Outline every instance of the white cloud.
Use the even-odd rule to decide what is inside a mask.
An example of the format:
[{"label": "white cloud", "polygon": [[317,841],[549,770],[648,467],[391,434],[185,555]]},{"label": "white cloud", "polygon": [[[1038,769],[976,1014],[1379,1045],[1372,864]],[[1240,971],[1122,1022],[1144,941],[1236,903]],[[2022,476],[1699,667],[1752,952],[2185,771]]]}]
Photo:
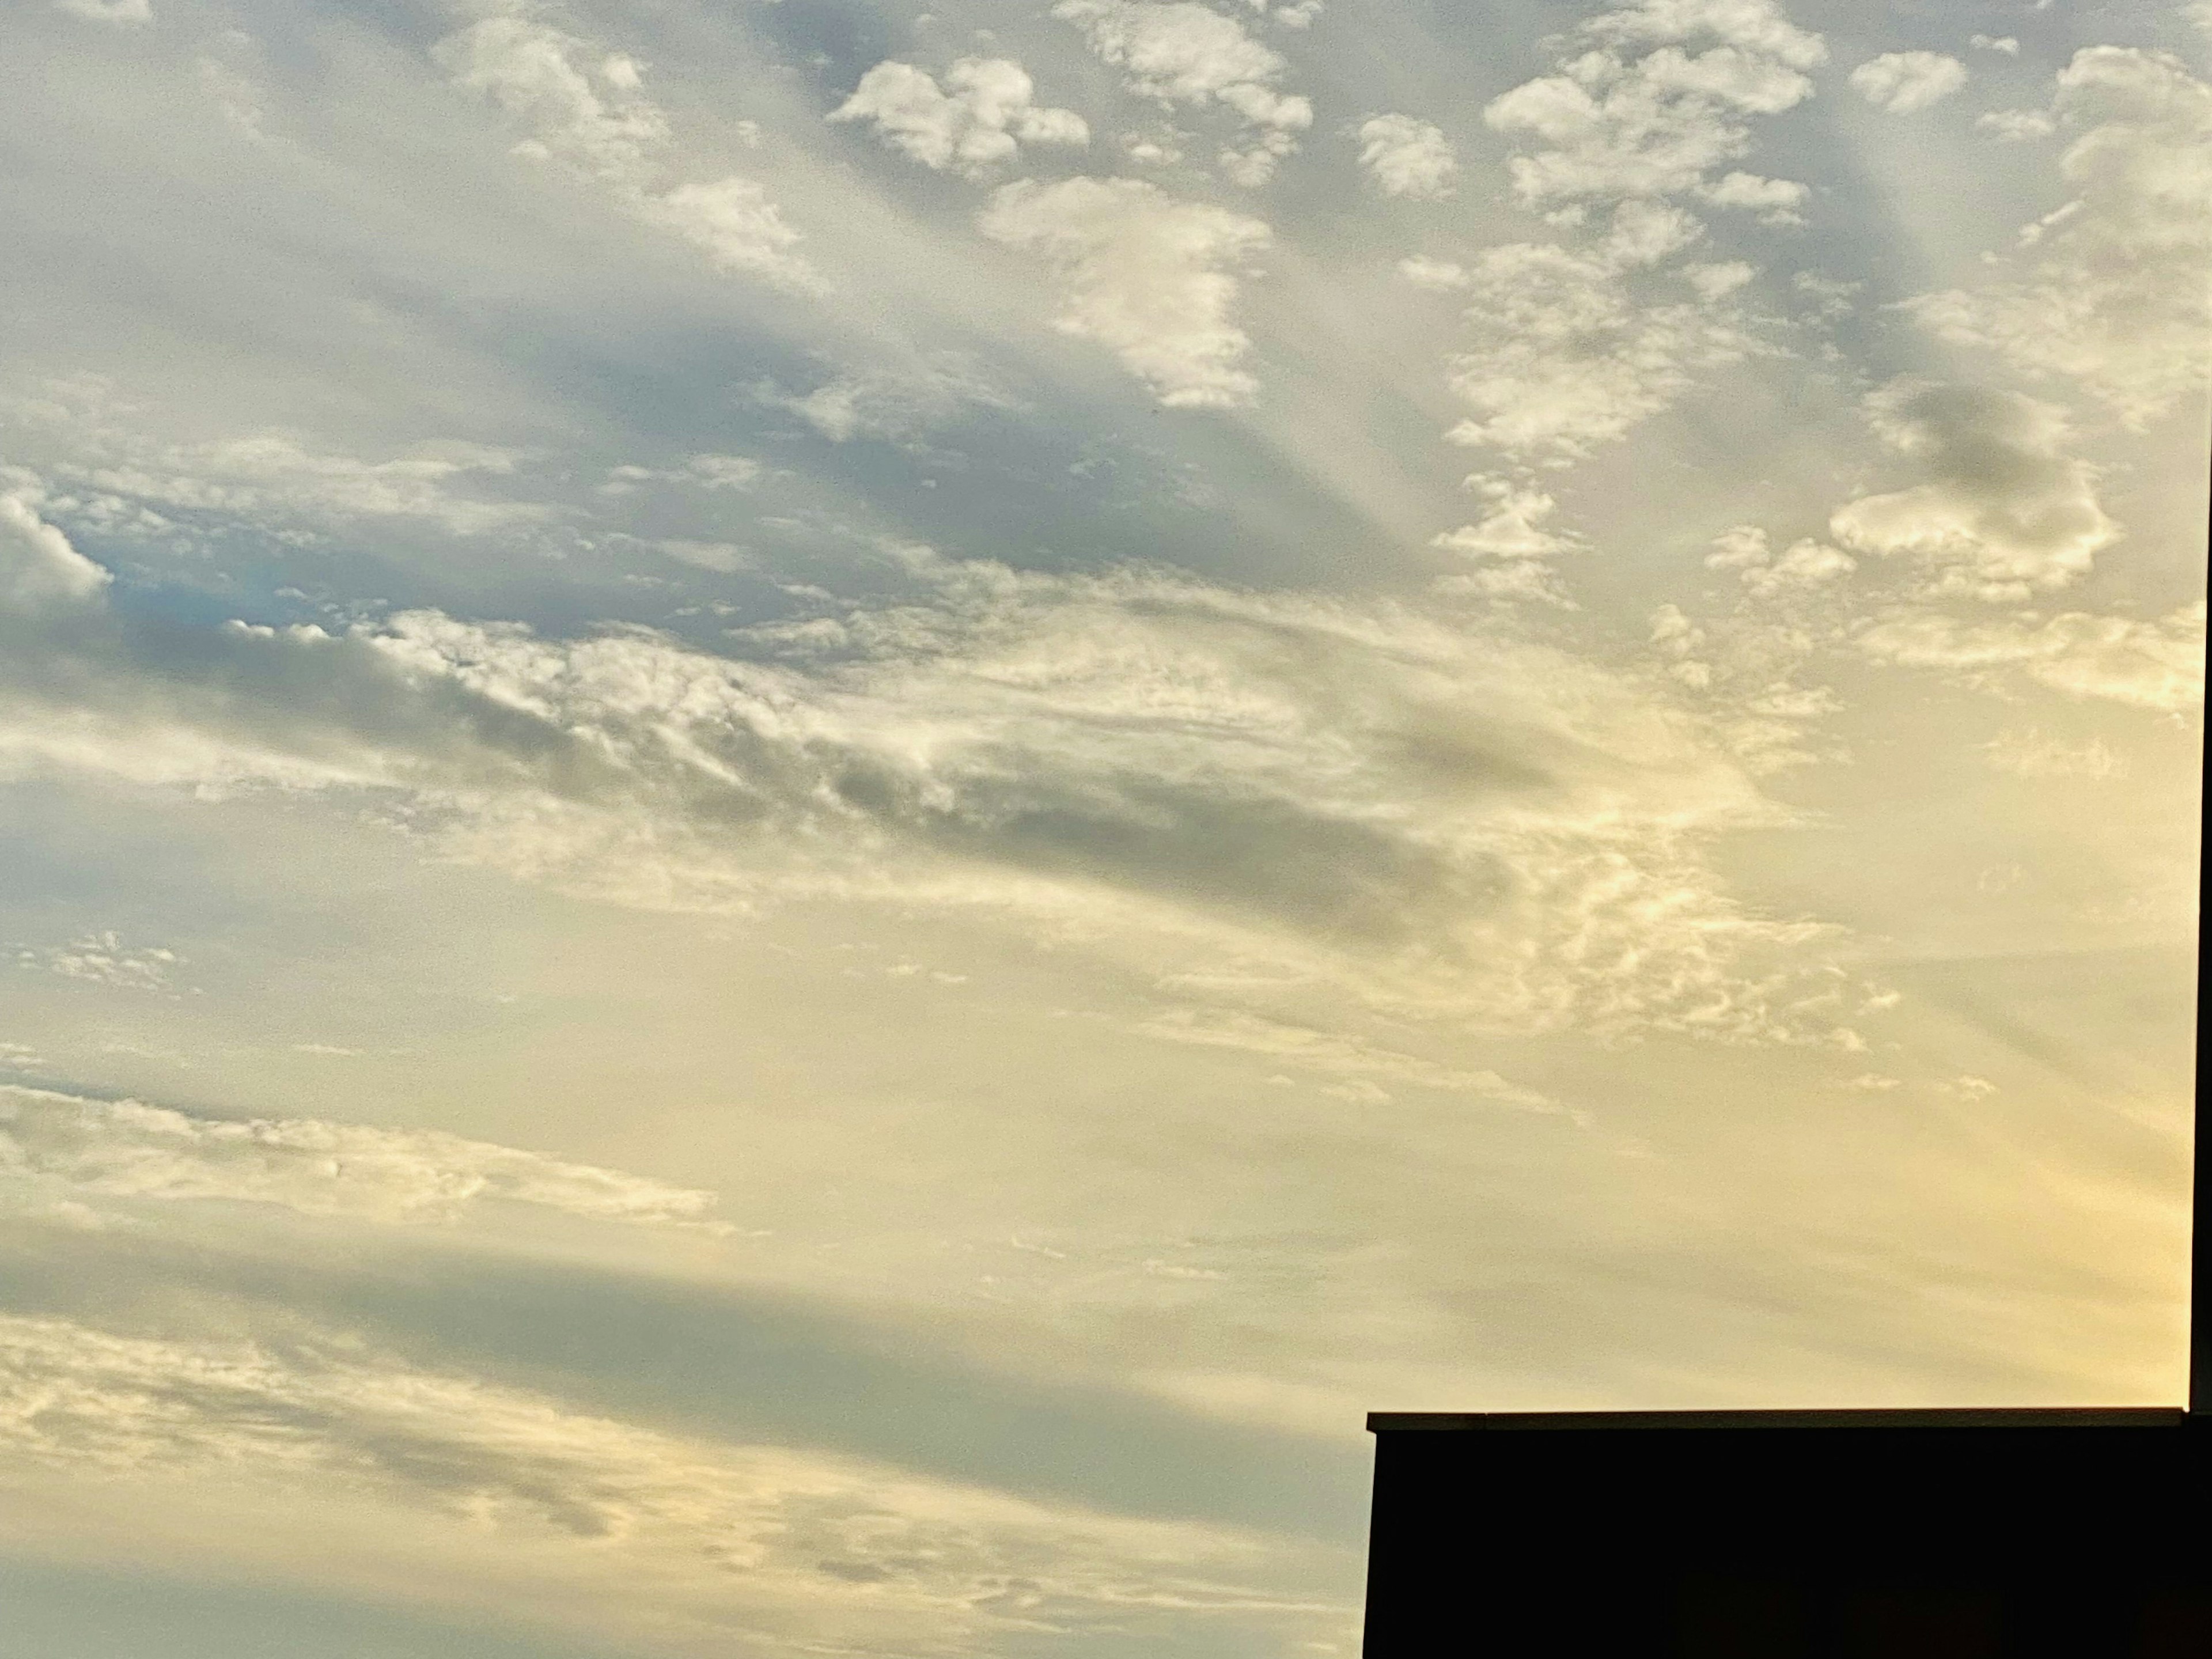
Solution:
[{"label": "white cloud", "polygon": [[963,358],[945,355],[897,368],[888,366],[845,371],[801,396],[787,395],[767,386],[761,390],[763,400],[790,410],[824,438],[841,443],[866,435],[904,441],[972,408],[1011,409],[1016,404]]},{"label": "white cloud", "polygon": [[2010,143],[2027,142],[2050,136],[2057,129],[2055,118],[2044,110],[2011,109],[1985,112],[1976,118],[1976,130],[1990,132],[2001,141]]},{"label": "white cloud", "polygon": [[472,1204],[501,1202],[537,1206],[592,1220],[726,1230],[708,1219],[715,1195],[617,1170],[562,1162],[536,1153],[422,1129],[394,1129],[307,1119],[225,1121],[128,1101],[106,1101],[0,1084],[0,1178],[35,1179],[84,1197],[167,1201],[218,1200],[276,1205],[313,1216],[350,1216],[397,1222],[454,1220]]},{"label": "white cloud", "polygon": [[1599,257],[1615,269],[1626,270],[1656,264],[1702,239],[1705,228],[1694,216],[1670,204],[1633,199],[1619,204],[1613,213],[1609,232],[1597,249]]},{"label": "white cloud", "polygon": [[1714,306],[1750,283],[1759,274],[1758,268],[1743,260],[1691,264],[1681,268],[1680,274],[1706,306]]},{"label": "white cloud", "polygon": [[1739,360],[1761,349],[1753,337],[1707,305],[1687,301],[1639,304],[1620,281],[1620,267],[1611,259],[1538,243],[1489,248],[1468,269],[1467,321],[1475,337],[1474,348],[1449,358],[1451,386],[1474,413],[1447,434],[1456,443],[1494,447],[1517,457],[1578,458],[1622,437],[1636,425],[1669,407],[1702,370]]},{"label": "white cloud", "polygon": [[689,538],[673,538],[659,539],[652,544],[671,558],[698,568],[725,574],[750,568],[754,562],[749,550],[737,544]]},{"label": "white cloud", "polygon": [[1739,526],[1723,534],[1714,544],[1717,550],[1705,561],[1709,568],[1735,570],[1748,590],[1763,596],[1826,585],[1856,570],[1856,562],[1839,550],[1808,538],[1796,542],[1778,555],[1771,550],[1765,532],[1752,526]]},{"label": "white cloud", "polygon": [[1471,555],[1504,559],[1547,559],[1583,548],[1581,538],[1545,527],[1545,521],[1557,510],[1553,497],[1532,485],[1492,476],[1478,475],[1468,481],[1482,500],[1486,511],[1480,520],[1438,538],[1437,544]]},{"label": "white cloud", "polygon": [[1288,65],[1279,53],[1252,37],[1239,21],[1189,0],[1060,0],[1052,15],[1081,28],[1092,50],[1103,61],[1124,70],[1130,89],[1166,105],[1219,104],[1233,112],[1254,137],[1246,148],[1224,149],[1220,161],[1232,181],[1251,186],[1265,181],[1279,159],[1296,149],[1295,134],[1311,125],[1311,105],[1305,97],[1281,93],[1275,85]]},{"label": "white cloud", "polygon": [[2075,136],[2059,164],[2075,198],[2022,232],[2022,248],[2033,260],[2020,276],[1978,289],[1927,294],[1907,303],[1917,319],[1948,341],[1995,349],[2028,372],[2072,378],[2138,428],[2184,398],[2199,396],[2212,368],[2212,303],[2203,274],[2212,263],[2212,88],[2165,52],[2094,46],[2078,52],[2058,77],[2057,118]]},{"label": "white cloud", "polygon": [[674,483],[713,491],[750,489],[757,482],[763,470],[758,461],[750,457],[708,453],[692,455],[678,466],[654,468],[629,463],[609,469],[606,479],[599,488],[600,494],[616,495],[632,494],[648,483]]},{"label": "white cloud", "polygon": [[1638,3],[1598,15],[1582,26],[1586,33],[1601,40],[1678,43],[1709,39],[1727,46],[1769,56],[1791,68],[1811,69],[1826,61],[1826,49],[1820,36],[1790,23],[1772,0],[1638,0]]},{"label": "white cloud", "polygon": [[1764,222],[1778,225],[1802,224],[1802,209],[1810,195],[1809,187],[1797,181],[1777,179],[1735,170],[1698,191],[1702,199],[1718,206],[1740,209],[1753,212]]},{"label": "white cloud", "polygon": [[[1605,45],[1562,61],[1558,72],[1513,88],[1486,105],[1483,118],[1493,129],[1535,137],[1546,147],[1510,162],[1516,191],[1530,205],[1590,198],[1665,195],[1712,186],[1707,174],[1748,149],[1747,116],[1782,113],[1811,95],[1814,85],[1803,71],[1826,57],[1820,38],[1791,26],[1766,0],[1646,0],[1646,3],[1592,18],[1577,33]],[[1644,56],[1624,59],[1621,46],[1653,46]]]},{"label": "white cloud", "polygon": [[[1728,261],[1686,270],[1697,300],[1643,301],[1632,277],[1676,257],[1706,234],[1700,220],[1662,198],[1684,194],[1778,222],[1798,222],[1807,186],[1723,168],[1749,149],[1748,117],[1784,112],[1812,94],[1808,69],[1826,55],[1820,39],[1792,26],[1765,0],[1652,0],[1586,21],[1576,33],[1584,49],[1486,106],[1486,123],[1540,145],[1509,162],[1516,194],[1563,228],[1582,227],[1596,204],[1613,204],[1605,232],[1585,249],[1524,243],[1488,249],[1465,271],[1474,348],[1449,359],[1452,387],[1475,411],[1449,435],[1553,464],[1582,458],[1668,407],[1706,371],[1763,349],[1727,300],[1753,272]],[[1443,274],[1440,266],[1407,270],[1413,281]]]},{"label": "white cloud", "polygon": [[1850,86],[1868,102],[1893,113],[1908,113],[1928,108],[1960,89],[1967,80],[1967,70],[1960,60],[1944,54],[1917,50],[1882,54],[1853,69],[1849,78]]},{"label": "white cloud", "polygon": [[[554,511],[540,502],[490,499],[475,493],[515,472],[519,457],[512,451],[465,442],[426,442],[380,459],[325,449],[291,433],[270,432],[185,444],[156,442],[114,423],[102,406],[72,409],[42,401],[18,406],[63,440],[77,458],[52,468],[52,486],[21,485],[13,494],[56,516],[98,521],[123,518],[145,524],[151,514],[313,524],[368,519],[419,520],[457,536],[472,536],[550,520]],[[78,573],[75,580],[101,587],[107,578]],[[0,506],[0,521],[12,516]]]},{"label": "white cloud", "polygon": [[154,15],[150,0],[52,0],[54,9],[87,21],[115,24],[138,24],[150,22]]},{"label": "white cloud", "polygon": [[641,72],[635,61],[517,14],[482,19],[433,45],[431,57],[460,87],[486,94],[530,135],[517,146],[518,152],[561,165],[602,184],[629,211],[698,246],[720,266],[804,292],[820,289],[820,277],[793,249],[800,237],[758,182],[738,175],[668,184],[662,176],[672,136],[665,113],[641,93]]},{"label": "white cloud", "polygon": [[1877,660],[1948,671],[1975,679],[2011,669],[2050,689],[2082,698],[2109,701],[2160,712],[2178,712],[2202,707],[2204,679],[2205,607],[2200,601],[2156,622],[2075,612],[2048,617],[1972,623],[1935,613],[1906,613],[1872,624],[1856,635],[1856,648]]},{"label": "white cloud", "polygon": [[63,532],[40,516],[45,493],[29,483],[0,493],[0,605],[26,609],[84,602],[100,592],[112,579],[106,569],[77,552]]},{"label": "white cloud", "polygon": [[986,236],[1045,255],[1061,273],[1065,298],[1055,324],[1063,332],[1104,343],[1170,407],[1229,406],[1251,401],[1258,382],[1243,365],[1251,342],[1231,319],[1240,268],[1270,242],[1267,224],[1213,205],[1176,200],[1141,179],[1077,178],[1049,185],[1023,179],[1000,188],[979,222]]},{"label": "white cloud", "polygon": [[1465,267],[1456,262],[1443,260],[1423,255],[1413,255],[1399,260],[1396,269],[1402,278],[1416,286],[1434,292],[1449,292],[1465,289],[1471,279]]},{"label": "white cloud", "polygon": [[167,988],[170,971],[185,959],[167,947],[134,947],[126,945],[114,931],[105,931],[82,935],[63,946],[40,952],[27,950],[19,952],[18,961],[25,965],[41,967],[61,976],[120,988],[156,990]]},{"label": "white cloud", "polygon": [[2019,394],[1921,382],[1907,378],[1869,396],[1867,410],[1877,432],[1893,450],[1922,463],[1933,478],[1902,490],[1857,498],[1834,511],[1830,530],[1847,548],[1882,556],[1912,556],[1929,567],[1936,589],[2000,601],[2025,599],[2033,591],[2062,587],[2089,570],[2096,553],[2118,538],[2121,531],[2098,503],[2093,470],[2062,453],[2068,429],[2062,410]]},{"label": "white cloud", "polygon": [[1082,146],[1089,142],[1089,129],[1081,117],[1068,110],[1036,106],[1032,79],[1018,62],[1002,58],[963,58],[951,66],[943,91],[927,71],[904,63],[886,60],[866,71],[851,97],[827,118],[833,121],[871,120],[881,139],[933,170],[955,169],[970,177],[982,176],[996,164],[1017,159],[1022,143]]},{"label": "white cloud", "polygon": [[1974,33],[1970,38],[1970,45],[1977,49],[1989,51],[2015,57],[2020,54],[2021,47],[2018,38],[2008,36],[1993,37],[1982,33]]},{"label": "white cloud", "polygon": [[1452,147],[1439,126],[1403,114],[1385,112],[1365,120],[1356,131],[1361,144],[1360,164],[1386,196],[1425,200],[1443,199],[1452,195],[1458,164]]},{"label": "white cloud", "polygon": [[1477,475],[1468,481],[1481,499],[1485,509],[1480,520],[1434,538],[1432,545],[1465,556],[1478,565],[1470,576],[1455,579],[1470,590],[1494,598],[1565,602],[1547,567],[1559,555],[1581,550],[1584,544],[1580,538],[1550,528],[1546,522],[1557,509],[1553,498],[1534,485],[1494,476]]}]

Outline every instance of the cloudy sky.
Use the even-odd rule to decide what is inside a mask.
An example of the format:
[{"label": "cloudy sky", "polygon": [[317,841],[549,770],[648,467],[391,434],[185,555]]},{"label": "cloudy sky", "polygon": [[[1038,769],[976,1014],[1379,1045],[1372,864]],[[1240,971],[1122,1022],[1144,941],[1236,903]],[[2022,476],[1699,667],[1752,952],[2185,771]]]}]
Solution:
[{"label": "cloudy sky", "polygon": [[1273,1659],[1355,1653],[1371,1409],[2169,1401],[2179,1397],[2203,650],[2212,6],[1991,0],[16,0],[0,34],[0,1589],[7,1659],[1000,1656],[1022,1659]]}]

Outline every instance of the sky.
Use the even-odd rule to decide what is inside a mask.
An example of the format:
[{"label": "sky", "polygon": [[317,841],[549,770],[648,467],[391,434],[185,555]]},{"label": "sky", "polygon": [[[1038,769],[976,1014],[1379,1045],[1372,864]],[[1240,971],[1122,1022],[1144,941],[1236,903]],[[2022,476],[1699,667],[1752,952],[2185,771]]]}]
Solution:
[{"label": "sky", "polygon": [[1348,1658],[1357,1651],[1372,1410],[2172,1403],[2182,1395],[2212,329],[2212,4],[1647,0],[17,0],[0,24],[0,1659]]}]

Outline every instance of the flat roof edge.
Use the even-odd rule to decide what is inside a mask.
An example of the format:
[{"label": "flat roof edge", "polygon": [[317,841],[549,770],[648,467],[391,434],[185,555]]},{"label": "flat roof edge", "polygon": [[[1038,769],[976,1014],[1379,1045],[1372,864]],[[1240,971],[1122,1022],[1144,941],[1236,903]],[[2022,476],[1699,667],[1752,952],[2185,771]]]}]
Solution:
[{"label": "flat roof edge", "polygon": [[2179,1427],[2189,1419],[2184,1408],[2137,1407],[1850,1409],[1493,1413],[1379,1412],[1368,1413],[1370,1432],[1432,1431],[1841,1429],[2112,1428]]}]

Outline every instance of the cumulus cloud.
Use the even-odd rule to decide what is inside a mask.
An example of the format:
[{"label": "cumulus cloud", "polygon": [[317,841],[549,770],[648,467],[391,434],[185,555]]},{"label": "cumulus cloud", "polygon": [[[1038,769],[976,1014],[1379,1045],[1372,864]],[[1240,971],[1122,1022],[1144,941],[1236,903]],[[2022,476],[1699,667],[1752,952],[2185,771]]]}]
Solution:
[{"label": "cumulus cloud", "polygon": [[642,71],[635,61],[521,15],[502,14],[483,19],[434,43],[430,55],[459,87],[485,94],[527,134],[517,152],[560,165],[604,185],[627,210],[695,244],[719,266],[802,291],[820,288],[820,277],[793,249],[800,238],[759,182],[735,174],[712,180],[673,180],[665,176],[672,132],[665,113],[641,92]]},{"label": "cumulus cloud", "polygon": [[1428,200],[1448,198],[1452,193],[1458,165],[1454,149],[1439,126],[1401,113],[1384,113],[1368,118],[1356,131],[1361,145],[1359,162],[1379,190],[1386,196]]},{"label": "cumulus cloud", "polygon": [[2075,612],[2037,620],[2034,617],[1971,623],[1933,612],[1908,613],[1878,621],[1856,635],[1856,648],[1876,660],[1951,672],[1970,678],[1985,678],[2002,671],[2016,671],[2036,683],[2070,696],[2170,713],[2201,708],[2203,697],[2206,608],[2201,601],[2154,622]]},{"label": "cumulus cloud", "polygon": [[1892,113],[1910,113],[1931,106],[1963,88],[1968,76],[1962,62],[1948,55],[1917,50],[1882,54],[1856,67],[1848,77],[1851,87],[1866,101]]},{"label": "cumulus cloud", "polygon": [[2062,410],[2020,394],[1922,382],[1907,378],[1870,395],[1869,418],[1885,443],[1934,474],[1929,481],[1902,490],[1857,498],[1831,515],[1830,530],[1847,548],[1882,556],[1911,556],[1929,568],[1936,588],[1997,601],[2025,599],[2033,591],[2062,587],[2087,572],[2097,553],[2121,534],[2097,500],[2094,474],[2086,464],[2063,454],[2067,427]]},{"label": "cumulus cloud", "polygon": [[107,930],[82,935],[66,945],[43,951],[23,950],[17,954],[20,965],[41,968],[66,978],[122,988],[143,990],[167,989],[171,971],[185,959],[167,946],[128,946],[115,931]]},{"label": "cumulus cloud", "polygon": [[1052,15],[1080,27],[1092,50],[1104,62],[1122,69],[1131,90],[1165,105],[1219,105],[1233,112],[1251,137],[1244,147],[1224,149],[1220,160],[1232,181],[1251,186],[1266,181],[1279,160],[1297,149],[1295,135],[1310,125],[1313,112],[1307,98],[1279,92],[1277,84],[1288,64],[1279,53],[1252,36],[1239,21],[1190,0],[1060,0]]},{"label": "cumulus cloud", "polygon": [[1484,504],[1480,519],[1436,538],[1431,544],[1476,562],[1475,572],[1459,580],[1472,590],[1496,598],[1525,598],[1561,602],[1563,598],[1555,586],[1547,565],[1557,556],[1582,549],[1582,538],[1552,528],[1547,523],[1557,509],[1553,496],[1528,483],[1494,476],[1477,475],[1468,481]]},{"label": "cumulus cloud", "polygon": [[1856,568],[1856,561],[1841,550],[1807,538],[1777,554],[1771,550],[1766,532],[1754,526],[1739,526],[1724,533],[1715,544],[1716,550],[1705,561],[1709,568],[1734,569],[1753,593],[1769,597],[1792,590],[1820,586],[1840,579]]},{"label": "cumulus cloud", "polygon": [[1622,246],[1633,251],[1638,237],[1631,235],[1613,251],[1583,253],[1553,245],[1514,244],[1487,249],[1467,270],[1468,321],[1474,342],[1449,359],[1450,386],[1474,412],[1447,434],[1454,442],[1496,448],[1519,458],[1582,458],[1667,408],[1705,371],[1762,350],[1759,341],[1724,313],[1692,300],[1640,303],[1622,281]]},{"label": "cumulus cloud", "polygon": [[2051,135],[2057,129],[2055,118],[2045,110],[2011,109],[1985,112],[1976,118],[1976,130],[1990,133],[2003,143],[2028,142]]},{"label": "cumulus cloud", "polygon": [[1396,268],[1401,276],[1415,286],[1434,292],[1452,292],[1466,288],[1470,279],[1466,268],[1459,263],[1423,255],[1414,255],[1401,259]]},{"label": "cumulus cloud", "polygon": [[[1916,297],[1906,307],[1936,334],[1957,343],[1991,348],[2030,373],[2071,379],[2103,401],[2129,426],[2140,428],[2185,397],[2199,396],[2212,368],[2212,302],[2203,273],[2212,262],[2212,89],[2169,54],[2116,46],[2081,50],[2058,76],[2054,118],[2074,136],[2059,164],[2073,198],[2021,231],[2021,273],[1978,289],[1954,289]],[[2026,112],[2003,112],[1994,126],[2002,137],[2035,136]]]},{"label": "cumulus cloud", "polygon": [[984,234],[995,240],[1041,253],[1059,269],[1065,297],[1055,325],[1064,332],[1106,345],[1170,407],[1229,406],[1251,401],[1258,382],[1243,365],[1251,342],[1232,319],[1240,268],[1271,241],[1266,223],[1213,205],[1176,200],[1142,179],[1077,178],[1049,185],[1023,179],[1000,188],[979,221]]},{"label": "cumulus cloud", "polygon": [[313,1216],[351,1216],[394,1222],[452,1221],[473,1204],[501,1202],[532,1205],[587,1218],[649,1225],[724,1227],[708,1219],[715,1195],[617,1170],[562,1162],[532,1152],[422,1129],[392,1129],[309,1119],[235,1121],[199,1116],[131,1101],[106,1101],[0,1084],[0,1178],[35,1179],[78,1196],[161,1201],[221,1200],[276,1205]]},{"label": "cumulus cloud", "polygon": [[[1510,171],[1516,192],[1531,205],[1600,198],[1663,195],[1711,187],[1711,171],[1742,155],[1750,145],[1747,116],[1780,114],[1811,95],[1814,83],[1803,71],[1824,60],[1826,50],[1819,37],[1790,25],[1767,0],[1650,0],[1586,21],[1577,33],[1596,46],[1562,62],[1558,72],[1522,84],[1490,101],[1483,118],[1495,130],[1537,140],[1544,148],[1513,158]],[[1654,50],[1627,58],[1621,48],[1649,46]]]},{"label": "cumulus cloud", "polygon": [[[1706,372],[1763,349],[1729,296],[1754,273],[1743,261],[1700,264],[1682,272],[1696,298],[1659,297],[1638,273],[1656,273],[1706,234],[1701,221],[1668,197],[1686,196],[1781,223],[1797,221],[1806,186],[1724,167],[1750,147],[1749,117],[1784,112],[1812,94],[1808,70],[1826,56],[1820,39],[1796,27],[1764,0],[1653,0],[1585,21],[1573,37],[1583,50],[1485,106],[1486,123],[1536,146],[1509,162],[1516,193],[1565,229],[1590,227],[1585,245],[1516,244],[1487,249],[1452,283],[1470,292],[1471,348],[1449,358],[1451,386],[1474,412],[1449,434],[1454,440],[1555,465],[1582,458],[1669,407]],[[1427,264],[1406,272],[1415,282],[1445,274]],[[1591,226],[1592,210],[1611,204],[1607,219]]]},{"label": "cumulus cloud", "polygon": [[881,140],[935,171],[955,170],[972,178],[983,175],[996,164],[1017,159],[1022,143],[1079,146],[1089,143],[1088,125],[1073,111],[1036,105],[1032,79],[1018,62],[1002,58],[963,58],[950,68],[943,90],[926,70],[896,60],[880,63],[865,73],[852,95],[827,118],[835,122],[872,121]]},{"label": "cumulus cloud", "polygon": [[99,593],[112,579],[105,568],[80,554],[60,529],[45,520],[37,510],[44,499],[44,490],[26,483],[0,494],[0,603],[24,609],[82,602]]},{"label": "cumulus cloud", "polygon": [[257,1502],[307,1513],[333,1502],[371,1505],[422,1559],[454,1555],[542,1577],[566,1604],[632,1637],[757,1656],[828,1641],[854,1654],[971,1653],[979,1643],[1037,1628],[1119,1628],[1152,1608],[1277,1624],[1285,1642],[1342,1635],[1351,1614],[1297,1583],[1320,1553],[1275,1547],[1225,1528],[1126,1518],[1040,1503],[831,1452],[690,1437],[573,1410],[548,1395],[368,1353],[335,1332],[278,1344],[137,1337],[63,1320],[0,1316],[0,1462],[16,1482],[43,1469],[65,1473],[80,1503],[125,1502],[164,1478],[251,1481]]}]

